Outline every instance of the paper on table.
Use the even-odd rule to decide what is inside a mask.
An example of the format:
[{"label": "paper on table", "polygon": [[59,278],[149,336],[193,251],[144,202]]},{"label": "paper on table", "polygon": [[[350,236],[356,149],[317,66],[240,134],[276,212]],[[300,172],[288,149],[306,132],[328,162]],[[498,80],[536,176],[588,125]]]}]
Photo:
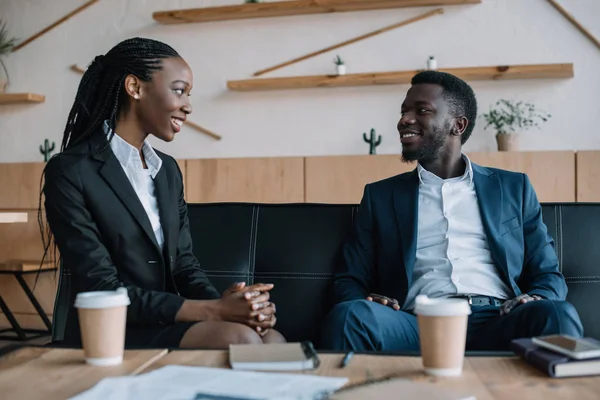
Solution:
[{"label": "paper on table", "polygon": [[155,399],[166,400],[195,400],[197,395],[202,394],[197,398],[210,399],[208,395],[223,396],[245,400],[295,399],[300,400],[310,400],[321,399],[341,388],[349,380],[345,378],[334,378],[309,375],[236,371],[225,369],[174,365],[170,365],[148,373],[133,377],[105,378],[91,389],[72,398],[72,400],[90,400],[103,399],[119,400],[140,399],[151,400]]}]

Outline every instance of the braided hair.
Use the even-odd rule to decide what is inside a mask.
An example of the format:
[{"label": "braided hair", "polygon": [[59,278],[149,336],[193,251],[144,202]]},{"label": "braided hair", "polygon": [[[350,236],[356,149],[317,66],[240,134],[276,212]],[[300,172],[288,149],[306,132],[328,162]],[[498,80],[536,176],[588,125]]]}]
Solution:
[{"label": "braided hair", "polygon": [[[126,91],[124,86],[126,77],[131,74],[143,81],[150,82],[153,73],[162,69],[162,59],[181,57],[173,48],[166,44],[152,39],[135,37],[123,41],[116,45],[105,55],[98,55],[88,67],[80,82],[74,102],[69,114],[63,136],[60,152],[61,153],[86,140],[95,134],[103,134],[102,126],[106,120],[112,132],[104,147],[92,149],[92,153],[105,151],[108,147],[114,133],[117,119],[122,112],[127,112],[129,104]],[[42,209],[43,183],[46,170],[44,169],[40,183],[40,193],[38,211],[38,222],[44,248],[44,252],[38,275],[51,248],[54,256],[50,259],[58,266],[57,250],[50,227],[45,223]],[[57,152],[53,157],[59,156]]]},{"label": "braided hair", "polygon": [[110,129],[114,131],[116,122],[120,112],[127,112],[128,105],[124,83],[127,76],[131,74],[143,81],[150,81],[153,73],[162,69],[162,59],[180,56],[171,46],[155,40],[135,37],[121,42],[104,55],[98,55],[89,66],[82,78],[73,105],[69,114],[61,145],[61,152],[66,150],[88,138],[108,119]]}]

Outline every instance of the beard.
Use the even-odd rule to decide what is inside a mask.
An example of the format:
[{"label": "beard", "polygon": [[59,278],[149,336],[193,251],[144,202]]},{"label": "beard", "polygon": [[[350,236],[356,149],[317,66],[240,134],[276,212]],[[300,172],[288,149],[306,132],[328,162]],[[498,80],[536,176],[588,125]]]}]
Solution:
[{"label": "beard", "polygon": [[416,149],[407,149],[403,146],[402,153],[402,162],[409,163],[415,161],[422,163],[424,162],[431,161],[437,158],[445,144],[448,136],[446,135],[447,129],[441,127],[437,127],[432,130],[431,134],[422,136],[421,144]]}]

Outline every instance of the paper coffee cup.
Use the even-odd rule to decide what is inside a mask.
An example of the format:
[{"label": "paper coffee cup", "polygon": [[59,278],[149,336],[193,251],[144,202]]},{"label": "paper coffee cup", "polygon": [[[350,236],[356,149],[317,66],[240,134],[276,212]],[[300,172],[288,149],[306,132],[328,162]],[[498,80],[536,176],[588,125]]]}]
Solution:
[{"label": "paper coffee cup", "polygon": [[433,298],[422,295],[416,297],[415,312],[418,322],[421,353],[424,369],[427,374],[437,376],[460,376],[462,372],[466,345],[466,338],[468,322],[468,317],[471,313],[471,309],[467,301],[463,299]]},{"label": "paper coffee cup", "polygon": [[75,305],[78,311],[80,330],[86,362],[91,365],[100,366],[108,366],[121,364],[123,360],[125,338],[127,307],[130,303],[126,288],[120,288],[115,291],[101,291],[80,293],[76,296]]}]

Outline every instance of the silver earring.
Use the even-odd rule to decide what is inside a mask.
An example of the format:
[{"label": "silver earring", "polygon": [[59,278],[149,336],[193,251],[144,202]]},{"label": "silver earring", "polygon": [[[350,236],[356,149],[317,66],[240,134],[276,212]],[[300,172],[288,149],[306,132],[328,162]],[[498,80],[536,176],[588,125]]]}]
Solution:
[{"label": "silver earring", "polygon": [[135,94],[134,97],[135,99],[139,99],[140,98],[139,94]]}]

